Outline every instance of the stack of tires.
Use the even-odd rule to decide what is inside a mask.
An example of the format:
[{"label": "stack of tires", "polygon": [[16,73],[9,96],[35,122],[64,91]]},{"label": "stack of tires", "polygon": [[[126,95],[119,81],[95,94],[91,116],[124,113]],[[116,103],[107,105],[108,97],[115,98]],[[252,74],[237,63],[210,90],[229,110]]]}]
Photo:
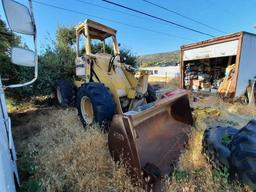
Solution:
[{"label": "stack of tires", "polygon": [[252,120],[245,126],[240,130],[230,127],[219,127],[209,128],[204,132],[203,145],[203,151],[206,155],[210,161],[216,168],[223,169],[224,167],[228,168],[232,176],[236,176],[243,184],[250,186],[252,190],[256,190],[256,120]]}]

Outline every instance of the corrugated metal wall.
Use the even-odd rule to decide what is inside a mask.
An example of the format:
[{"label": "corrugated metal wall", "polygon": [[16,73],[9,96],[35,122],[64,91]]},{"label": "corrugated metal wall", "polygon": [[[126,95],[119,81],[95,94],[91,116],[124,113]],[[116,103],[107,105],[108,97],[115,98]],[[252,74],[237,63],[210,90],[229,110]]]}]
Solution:
[{"label": "corrugated metal wall", "polygon": [[237,97],[242,95],[245,91],[248,84],[249,79],[255,78],[253,77],[256,76],[256,36],[251,34],[245,33],[244,32],[242,47],[241,51],[241,55],[239,69],[238,79],[237,83],[237,87],[235,96]]}]

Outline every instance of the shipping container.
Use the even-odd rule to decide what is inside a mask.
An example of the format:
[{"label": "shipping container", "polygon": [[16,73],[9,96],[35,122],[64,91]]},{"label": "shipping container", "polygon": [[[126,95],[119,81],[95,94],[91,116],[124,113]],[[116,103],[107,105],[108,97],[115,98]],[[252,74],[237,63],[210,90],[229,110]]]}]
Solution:
[{"label": "shipping container", "polygon": [[199,42],[181,46],[180,57],[180,84],[182,88],[190,89],[193,91],[200,91],[216,93],[225,98],[239,98],[245,95],[250,83],[248,82],[254,80],[256,76],[256,35],[248,32],[239,32],[236,33]]}]

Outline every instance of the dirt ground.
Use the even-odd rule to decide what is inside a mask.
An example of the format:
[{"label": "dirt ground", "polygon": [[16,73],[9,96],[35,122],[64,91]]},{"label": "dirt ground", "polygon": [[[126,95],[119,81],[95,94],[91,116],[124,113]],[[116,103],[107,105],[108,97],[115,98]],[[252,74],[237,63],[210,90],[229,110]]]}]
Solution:
[{"label": "dirt ground", "polygon": [[[13,130],[18,156],[18,165],[22,184],[19,191],[45,191],[49,192],[60,191],[142,191],[144,190],[138,186],[133,186],[122,165],[115,164],[110,156],[107,145],[107,134],[100,132],[97,125],[84,129],[78,118],[76,109],[72,108],[68,108],[64,109],[55,107],[42,108],[33,108],[24,112],[20,111],[13,112],[11,115],[13,120]],[[229,104],[225,103],[213,96],[203,97],[197,96],[197,102],[193,102],[194,98],[191,98],[191,105],[194,109],[193,114],[195,120],[195,124],[187,148],[182,155],[172,177],[166,180],[165,185],[165,191],[175,192],[176,191],[186,192],[203,191],[249,191],[247,187],[242,187],[237,183],[228,181],[228,172],[221,172],[213,169],[202,154],[202,138],[203,132],[207,127],[217,125],[227,125],[239,128],[243,126],[251,119],[256,117],[256,107],[249,107],[238,104]]]}]

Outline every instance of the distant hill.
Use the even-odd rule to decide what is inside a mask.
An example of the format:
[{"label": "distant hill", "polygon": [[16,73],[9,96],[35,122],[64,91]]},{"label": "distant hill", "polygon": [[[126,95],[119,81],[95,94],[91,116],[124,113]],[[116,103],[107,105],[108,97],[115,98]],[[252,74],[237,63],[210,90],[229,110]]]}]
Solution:
[{"label": "distant hill", "polygon": [[178,51],[172,51],[174,52],[169,52],[153,54],[139,56],[137,60],[138,64],[143,67],[153,66],[162,65],[176,65],[174,64],[179,63],[179,56],[180,52]]}]

